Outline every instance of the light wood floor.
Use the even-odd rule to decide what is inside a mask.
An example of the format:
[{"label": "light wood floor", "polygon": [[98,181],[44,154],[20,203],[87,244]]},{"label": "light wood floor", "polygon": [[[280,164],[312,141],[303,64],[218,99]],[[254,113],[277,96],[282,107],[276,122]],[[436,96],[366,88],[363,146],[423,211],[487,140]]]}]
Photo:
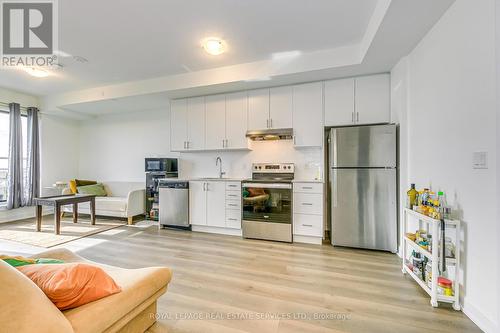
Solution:
[{"label": "light wood floor", "polygon": [[159,299],[159,319],[149,332],[281,332],[481,332],[463,313],[447,307],[435,309],[430,306],[428,297],[411,279],[402,275],[398,256],[386,253],[309,245],[289,244],[243,239],[237,237],[168,230],[159,230],[154,226],[143,228],[124,226],[113,230],[69,243],[72,249],[79,248],[78,253],[86,258],[103,263],[130,268],[157,265],[170,266],[175,274],[166,294]]}]

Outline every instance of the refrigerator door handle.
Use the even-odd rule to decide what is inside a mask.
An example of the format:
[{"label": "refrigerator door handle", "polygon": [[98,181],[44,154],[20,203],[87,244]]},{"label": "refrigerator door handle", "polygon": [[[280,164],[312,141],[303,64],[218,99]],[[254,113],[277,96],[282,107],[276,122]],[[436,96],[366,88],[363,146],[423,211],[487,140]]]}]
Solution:
[{"label": "refrigerator door handle", "polygon": [[336,170],[332,170],[331,175],[332,173],[332,189],[333,203],[333,207],[337,207],[337,194],[338,190],[337,179],[337,172]]},{"label": "refrigerator door handle", "polygon": [[337,142],[337,129],[332,129],[331,134],[331,142],[332,152],[331,150],[332,158],[332,165],[330,166],[337,167],[337,155],[338,151]]}]

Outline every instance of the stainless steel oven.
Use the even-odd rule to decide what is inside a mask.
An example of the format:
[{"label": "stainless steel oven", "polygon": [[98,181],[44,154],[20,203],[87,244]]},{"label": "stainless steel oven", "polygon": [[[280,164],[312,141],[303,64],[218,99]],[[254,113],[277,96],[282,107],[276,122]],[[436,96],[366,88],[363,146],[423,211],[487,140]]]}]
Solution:
[{"label": "stainless steel oven", "polygon": [[253,170],[252,179],[242,182],[242,230],[244,238],[250,238],[288,242],[292,242],[292,221],[293,211],[292,207],[293,201],[292,194],[293,164],[254,164],[252,167]]}]

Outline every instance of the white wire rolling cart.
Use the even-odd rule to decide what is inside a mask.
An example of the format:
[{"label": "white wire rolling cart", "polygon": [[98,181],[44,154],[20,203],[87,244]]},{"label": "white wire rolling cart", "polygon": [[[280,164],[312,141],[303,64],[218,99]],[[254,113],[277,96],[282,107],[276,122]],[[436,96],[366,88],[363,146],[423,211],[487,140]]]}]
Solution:
[{"label": "white wire rolling cart", "polygon": [[[404,220],[402,226],[403,238],[402,255],[403,259],[402,270],[403,274],[408,274],[429,294],[431,298],[430,302],[433,307],[438,307],[439,302],[452,303],[454,309],[458,311],[461,310],[459,298],[460,287],[459,285],[460,263],[460,251],[461,247],[460,240],[460,221],[445,219],[445,237],[450,236],[454,238],[455,252],[455,258],[446,258],[446,266],[454,266],[453,273],[446,277],[453,281],[453,295],[451,296],[440,294],[438,291],[438,286],[439,268],[441,257],[439,246],[441,242],[441,221],[412,210],[405,207],[404,216]],[[418,276],[407,266],[406,262],[409,248],[410,249],[419,253],[430,261],[432,270],[432,276],[430,285]],[[417,244],[417,243],[406,237],[407,232],[415,232],[415,230],[408,230],[410,218],[418,228],[418,230],[425,230],[432,235],[431,253]]]}]

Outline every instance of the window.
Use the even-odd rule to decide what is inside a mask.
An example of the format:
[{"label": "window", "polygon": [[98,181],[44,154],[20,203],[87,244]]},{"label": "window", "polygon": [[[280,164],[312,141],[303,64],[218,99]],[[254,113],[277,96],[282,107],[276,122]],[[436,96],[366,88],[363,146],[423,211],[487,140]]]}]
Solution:
[{"label": "window", "polygon": [[[7,181],[8,167],[9,145],[9,113],[3,110],[0,110],[0,203],[7,201]],[[25,172],[27,163],[27,117],[22,115],[21,119],[22,127],[23,145],[22,149],[23,157],[23,172]],[[26,178],[24,173],[23,179],[23,183],[27,183],[25,181]]]}]

